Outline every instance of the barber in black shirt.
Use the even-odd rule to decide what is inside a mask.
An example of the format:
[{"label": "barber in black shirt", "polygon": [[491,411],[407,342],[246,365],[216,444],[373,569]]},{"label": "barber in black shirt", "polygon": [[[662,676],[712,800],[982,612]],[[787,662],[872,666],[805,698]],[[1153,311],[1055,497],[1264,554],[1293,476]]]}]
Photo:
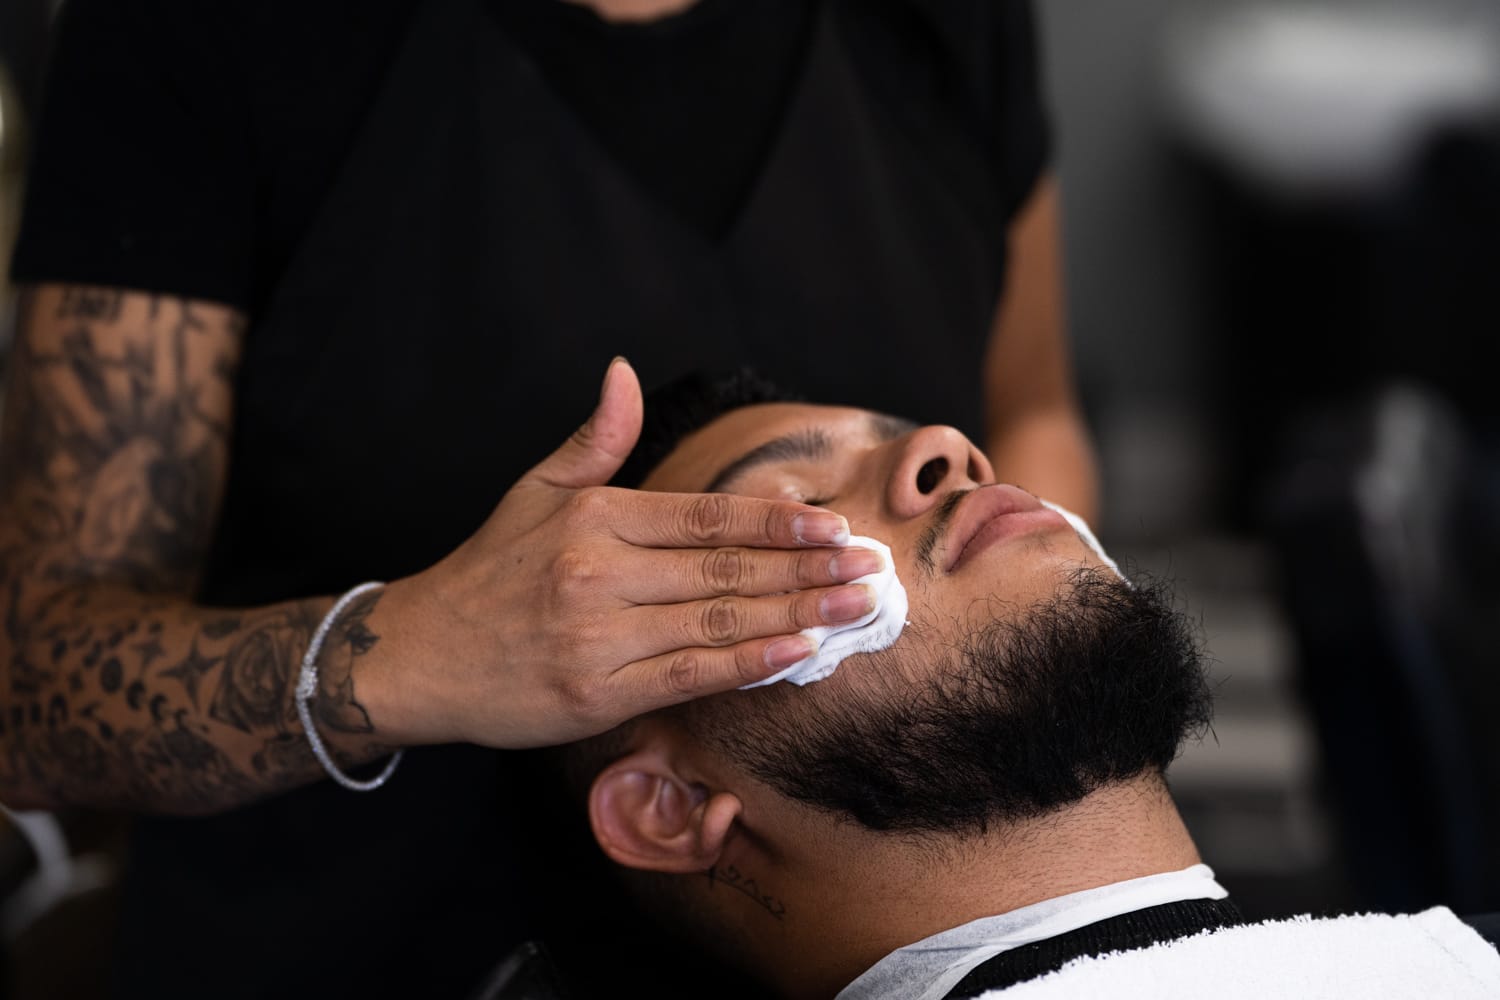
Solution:
[{"label": "barber in black shirt", "polygon": [[[632,362],[652,380],[749,362],[820,397],[957,423],[983,439],[1001,474],[1090,515],[1095,501],[1092,460],[1073,396],[1061,324],[1056,189],[1042,174],[1046,145],[1025,3],[463,0],[296,3],[70,0],[63,11],[13,274],[27,289],[7,398],[0,484],[6,710],[0,718],[0,797],[13,806],[104,805],[162,817],[137,824],[120,953],[121,990],[161,996],[271,992],[461,994],[525,927],[529,886],[514,846],[532,818],[508,758],[482,749],[539,746],[594,733],[643,710],[750,681],[803,652],[797,629],[862,614],[866,595],[834,586],[869,570],[858,552],[834,553],[843,520],[800,503],[643,495],[604,487],[631,445],[640,403]],[[395,748],[419,746],[376,793],[356,796],[323,777],[294,703],[304,655],[326,619],[310,715],[336,766],[368,782]],[[337,597],[364,580],[388,581],[330,615]]]}]

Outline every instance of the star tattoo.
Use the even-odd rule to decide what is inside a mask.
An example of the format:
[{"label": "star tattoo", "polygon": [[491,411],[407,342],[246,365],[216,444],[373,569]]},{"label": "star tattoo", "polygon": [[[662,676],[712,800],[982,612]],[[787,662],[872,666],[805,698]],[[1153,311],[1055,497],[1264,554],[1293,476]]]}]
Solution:
[{"label": "star tattoo", "polygon": [[198,686],[204,675],[223,660],[223,657],[205,657],[198,651],[195,638],[190,649],[189,655],[175,667],[162,671],[162,676],[179,680],[187,690],[195,709],[199,707],[198,696]]}]

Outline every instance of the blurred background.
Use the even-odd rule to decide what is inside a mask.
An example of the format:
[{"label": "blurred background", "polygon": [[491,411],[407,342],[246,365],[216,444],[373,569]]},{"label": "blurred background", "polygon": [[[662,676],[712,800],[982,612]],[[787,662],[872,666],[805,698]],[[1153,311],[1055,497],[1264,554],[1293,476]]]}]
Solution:
[{"label": "blurred background", "polygon": [[[1128,0],[1038,0],[1066,214],[1071,325],[1083,397],[1101,451],[1107,505],[1101,535],[1117,556],[1179,582],[1213,653],[1219,713],[1212,734],[1177,763],[1171,780],[1205,857],[1251,916],[1358,909],[1412,910],[1443,902],[1461,912],[1500,911],[1500,739],[1485,738],[1500,715],[1500,661],[1492,634],[1500,618],[1500,409],[1493,386],[1500,328],[1500,9],[1490,0]],[[111,928],[122,824],[106,816],[0,819],[0,994],[96,997]],[[53,0],[0,2],[0,265],[9,260],[29,121],[36,106]],[[9,344],[14,301],[0,283],[0,345]]]}]

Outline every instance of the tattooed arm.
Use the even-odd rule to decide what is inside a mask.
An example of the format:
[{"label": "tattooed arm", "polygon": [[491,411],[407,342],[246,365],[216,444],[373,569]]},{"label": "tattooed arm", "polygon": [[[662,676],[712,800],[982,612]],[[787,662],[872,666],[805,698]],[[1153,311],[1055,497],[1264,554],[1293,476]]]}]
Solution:
[{"label": "tattooed arm", "polygon": [[[321,776],[297,720],[293,698],[299,661],[331,597],[234,611],[196,607],[191,599],[225,478],[232,384],[244,321],[227,307],[107,289],[47,286],[29,293],[13,360],[0,459],[0,798],[16,806],[82,804],[189,813],[217,811]],[[344,763],[372,760],[386,747],[464,741],[495,747],[544,746],[593,735],[645,711],[760,680],[811,652],[801,629],[859,618],[872,598],[824,604],[829,585],[859,578],[879,565],[826,549],[849,538],[844,518],[802,504],[730,496],[647,493],[605,488],[634,445],[643,416],[639,383],[627,363],[611,364],[595,415],[551,456],[522,476],[475,535],[435,566],[392,584],[348,611],[322,653],[315,718]]]},{"label": "tattooed arm", "polygon": [[[43,286],[25,295],[11,363],[0,471],[0,799],[15,806],[106,805],[185,814],[220,810],[321,776],[298,724],[292,694],[305,645],[333,599],[315,599],[235,612],[197,607],[191,600],[225,478],[233,377],[244,320],[227,306],[102,288]],[[374,758],[370,719],[354,696],[355,664],[378,643],[369,621],[379,593],[351,608],[325,646],[316,714],[346,765]]]}]

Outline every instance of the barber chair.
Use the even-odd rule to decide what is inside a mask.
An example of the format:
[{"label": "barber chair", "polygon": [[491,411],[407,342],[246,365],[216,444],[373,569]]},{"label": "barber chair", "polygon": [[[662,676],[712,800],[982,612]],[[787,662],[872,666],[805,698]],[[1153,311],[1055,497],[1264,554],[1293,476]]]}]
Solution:
[{"label": "barber chair", "polygon": [[118,906],[117,873],[122,856],[126,826],[124,817],[96,811],[12,812],[0,803],[0,996],[103,996],[107,988],[108,962]]},{"label": "barber chair", "polygon": [[1342,836],[1342,853],[1361,906],[1402,912],[1442,903],[1461,913],[1500,910],[1500,661],[1494,632],[1500,618],[1500,475],[1493,441],[1486,450],[1438,395],[1407,384],[1388,388],[1294,423],[1269,491],[1269,535],[1281,566],[1282,592],[1298,647],[1301,684],[1316,724],[1329,795]]},{"label": "barber chair", "polygon": [[564,988],[558,971],[546,949],[538,943],[528,941],[511,952],[493,971],[471,1000],[567,1000],[571,995]]}]

